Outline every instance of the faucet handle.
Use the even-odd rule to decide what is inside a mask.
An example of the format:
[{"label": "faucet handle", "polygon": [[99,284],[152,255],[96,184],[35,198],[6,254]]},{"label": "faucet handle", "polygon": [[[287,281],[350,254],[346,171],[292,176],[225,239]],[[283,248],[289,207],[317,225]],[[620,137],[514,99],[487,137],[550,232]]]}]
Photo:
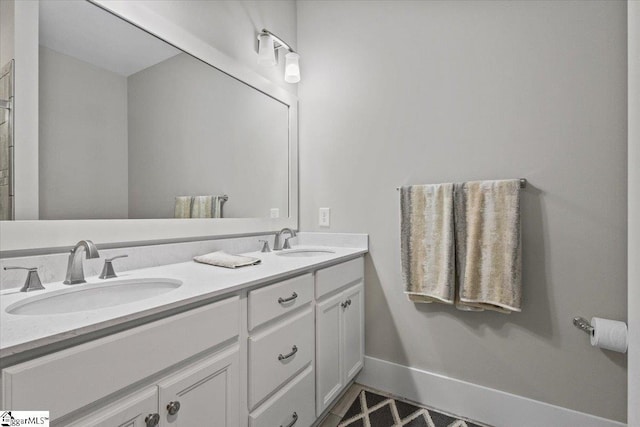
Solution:
[{"label": "faucet handle", "polygon": [[271,249],[270,249],[268,240],[260,240],[258,241],[262,243],[262,247],[261,252],[271,252]]},{"label": "faucet handle", "polygon": [[289,242],[291,238],[295,237],[295,235],[289,237],[284,240],[283,249],[291,249],[291,247],[290,242]]},{"label": "faucet handle", "polygon": [[13,266],[4,267],[4,270],[14,270],[19,269],[28,271],[26,280],[24,286],[19,290],[22,292],[27,292],[37,290],[43,290],[45,289],[40,280],[37,267],[25,267]]},{"label": "faucet handle", "polygon": [[128,257],[127,253],[122,255],[114,256],[115,257],[105,259],[105,261],[102,272],[99,276],[100,279],[106,279],[113,278],[117,277],[117,276],[113,267],[112,261],[116,259]]}]

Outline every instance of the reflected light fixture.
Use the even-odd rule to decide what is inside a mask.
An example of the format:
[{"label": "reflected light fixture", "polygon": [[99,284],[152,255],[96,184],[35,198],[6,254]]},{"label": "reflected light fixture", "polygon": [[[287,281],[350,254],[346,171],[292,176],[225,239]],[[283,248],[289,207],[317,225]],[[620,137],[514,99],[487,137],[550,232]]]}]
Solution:
[{"label": "reflected light fixture", "polygon": [[287,83],[296,83],[300,81],[299,54],[294,51],[289,45],[280,38],[264,28],[257,37],[259,42],[258,55],[258,65],[273,66],[277,65],[276,51],[279,49],[286,49],[288,52],[285,57],[285,73],[284,78]]}]

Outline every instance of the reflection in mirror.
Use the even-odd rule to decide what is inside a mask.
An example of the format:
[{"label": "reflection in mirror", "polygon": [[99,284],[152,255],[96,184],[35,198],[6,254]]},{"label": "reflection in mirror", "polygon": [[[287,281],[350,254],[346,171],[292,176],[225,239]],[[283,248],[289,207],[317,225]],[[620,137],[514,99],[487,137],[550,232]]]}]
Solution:
[{"label": "reflection in mirror", "polygon": [[245,84],[86,1],[41,1],[40,6],[39,109],[39,193],[40,219],[115,219],[213,217],[247,218],[289,215],[289,106]]}]

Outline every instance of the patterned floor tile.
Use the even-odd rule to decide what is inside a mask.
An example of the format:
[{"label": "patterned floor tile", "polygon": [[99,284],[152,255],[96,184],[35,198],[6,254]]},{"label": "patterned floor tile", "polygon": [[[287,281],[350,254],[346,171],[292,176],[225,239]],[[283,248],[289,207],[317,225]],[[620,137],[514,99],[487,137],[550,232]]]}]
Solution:
[{"label": "patterned floor tile", "polygon": [[362,390],[355,398],[338,425],[338,427],[480,427],[479,425],[429,409],[421,407],[367,390]]}]

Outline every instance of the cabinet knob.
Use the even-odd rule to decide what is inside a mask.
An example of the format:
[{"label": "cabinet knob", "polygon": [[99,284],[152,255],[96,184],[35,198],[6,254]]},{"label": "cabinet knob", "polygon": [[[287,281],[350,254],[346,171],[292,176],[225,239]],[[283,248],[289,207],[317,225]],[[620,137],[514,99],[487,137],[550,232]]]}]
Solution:
[{"label": "cabinet knob", "polygon": [[179,401],[171,401],[167,406],[167,410],[169,414],[169,415],[173,415],[177,414],[180,409],[180,405],[181,406]]},{"label": "cabinet knob", "polygon": [[150,414],[145,418],[144,422],[145,420],[146,427],[153,427],[157,426],[160,420],[160,415],[157,413],[152,413],[154,414]]},{"label": "cabinet knob", "polygon": [[[298,420],[298,416],[296,412],[293,412],[292,417],[292,421],[288,424],[286,426],[287,427],[291,427],[295,425],[295,424]],[[281,425],[280,427],[285,427],[285,426]]]}]

